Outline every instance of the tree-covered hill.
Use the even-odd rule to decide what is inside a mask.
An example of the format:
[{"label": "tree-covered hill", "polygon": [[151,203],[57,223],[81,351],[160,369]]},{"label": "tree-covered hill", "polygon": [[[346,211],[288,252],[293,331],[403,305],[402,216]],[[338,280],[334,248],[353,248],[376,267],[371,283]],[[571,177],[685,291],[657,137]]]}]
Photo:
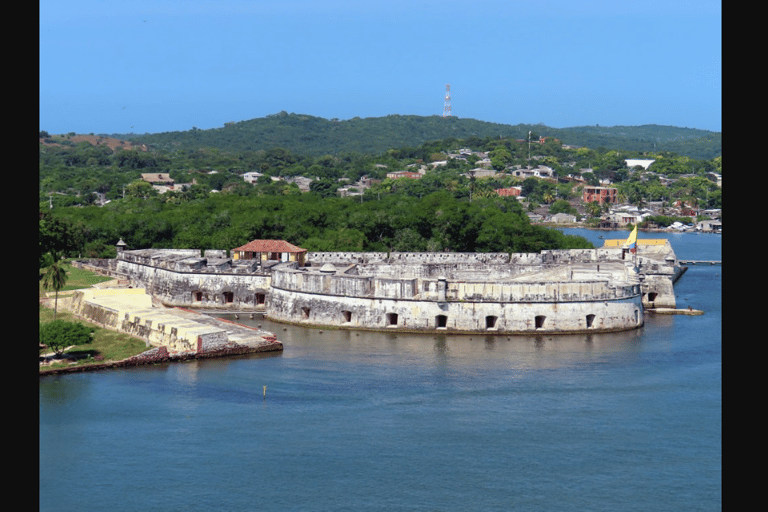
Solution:
[{"label": "tree-covered hill", "polygon": [[237,122],[228,122],[221,128],[202,130],[194,127],[187,131],[166,132],[154,134],[112,134],[114,138],[127,139],[159,149],[196,150],[200,148],[217,148],[223,151],[238,152],[284,148],[296,154],[314,156],[351,153],[376,154],[395,148],[420,146],[426,142],[455,138],[471,145],[473,139],[481,140],[490,137],[507,137],[527,139],[530,131],[533,137],[554,137],[569,145],[630,151],[669,152],[697,159],[710,159],[721,155],[721,133],[695,129],[653,125],[634,126],[553,128],[540,124],[507,125],[454,117],[399,115],[370,118],[353,118],[348,120],[328,119],[293,113],[282,112],[266,117]]}]

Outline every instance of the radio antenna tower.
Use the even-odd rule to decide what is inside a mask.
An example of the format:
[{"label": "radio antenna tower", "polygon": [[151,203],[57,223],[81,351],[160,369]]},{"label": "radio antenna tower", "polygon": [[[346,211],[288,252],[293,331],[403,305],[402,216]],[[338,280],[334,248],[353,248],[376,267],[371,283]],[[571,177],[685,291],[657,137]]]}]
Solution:
[{"label": "radio antenna tower", "polygon": [[451,103],[450,84],[446,84],[446,89],[444,101],[443,117],[451,117]]}]

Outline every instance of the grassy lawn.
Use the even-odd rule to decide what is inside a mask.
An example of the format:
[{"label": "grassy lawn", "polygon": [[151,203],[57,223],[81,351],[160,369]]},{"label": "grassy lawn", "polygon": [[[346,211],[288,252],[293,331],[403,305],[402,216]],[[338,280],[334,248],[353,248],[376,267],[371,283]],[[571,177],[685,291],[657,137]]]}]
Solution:
[{"label": "grassy lawn", "polygon": [[[91,343],[74,347],[64,352],[78,357],[78,365],[96,364],[108,361],[116,361],[139,354],[147,350],[145,342],[137,338],[97,326],[89,322],[76,318],[68,311],[63,310],[60,301],[56,314],[56,319],[79,322],[94,329],[94,336]],[[91,287],[94,284],[111,280],[110,278],[98,275],[92,272],[67,266],[68,276],[67,284],[63,290],[59,292],[59,300],[67,296],[71,296],[73,290]],[[39,320],[40,324],[52,322],[54,314],[54,310],[41,304],[39,308]],[[40,367],[42,369],[70,366],[70,360],[64,362]],[[39,291],[41,297],[45,296],[46,292],[40,284]],[[44,353],[41,349],[40,354]]]},{"label": "grassy lawn", "polygon": [[[64,288],[59,293],[60,297],[64,292],[90,287],[95,284],[111,280],[111,277],[101,276],[93,272],[76,268],[65,262],[64,266],[65,266],[67,273],[67,282]],[[47,293],[43,288],[41,283],[39,283],[39,292],[41,296]],[[42,268],[39,272],[43,272]]]}]

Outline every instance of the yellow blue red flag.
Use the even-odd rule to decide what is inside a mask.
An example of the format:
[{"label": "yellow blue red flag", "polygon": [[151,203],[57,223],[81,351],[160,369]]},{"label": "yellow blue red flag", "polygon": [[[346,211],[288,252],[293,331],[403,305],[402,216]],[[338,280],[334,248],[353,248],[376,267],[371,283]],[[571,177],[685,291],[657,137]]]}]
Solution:
[{"label": "yellow blue red flag", "polygon": [[625,245],[629,248],[631,253],[635,253],[637,249],[637,224],[634,228],[628,238]]}]

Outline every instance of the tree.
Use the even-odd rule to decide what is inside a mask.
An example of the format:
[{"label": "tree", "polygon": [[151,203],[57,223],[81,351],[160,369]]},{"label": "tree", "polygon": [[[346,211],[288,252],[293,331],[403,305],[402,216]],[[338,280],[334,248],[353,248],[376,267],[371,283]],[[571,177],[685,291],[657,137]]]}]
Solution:
[{"label": "tree", "polygon": [[578,213],[576,209],[572,207],[568,201],[564,199],[558,199],[553,202],[550,206],[549,212],[552,214],[563,213],[574,215]]},{"label": "tree", "polygon": [[54,321],[40,325],[39,334],[39,342],[54,350],[58,356],[69,346],[86,344],[91,342],[92,337],[94,330],[83,324],[78,322],[69,322],[62,320],[54,320]]},{"label": "tree", "polygon": [[509,150],[505,147],[501,146],[496,148],[489,153],[489,155],[493,168],[498,171],[504,170],[505,168],[513,162],[513,157]]},{"label": "tree", "polygon": [[338,187],[336,182],[330,179],[322,179],[318,180],[315,180],[310,183],[310,191],[318,194],[322,197],[332,197],[336,195],[336,190]]},{"label": "tree", "polygon": [[42,279],[42,287],[47,290],[53,289],[55,291],[54,312],[54,322],[56,319],[58,292],[65,286],[67,279],[67,273],[62,260],[59,259],[58,255],[54,250],[50,254],[49,264],[44,271]]},{"label": "tree", "polygon": [[127,186],[126,191],[126,195],[129,197],[146,198],[151,196],[155,196],[158,194],[151,184],[145,181],[141,180],[137,180],[132,182]]},{"label": "tree", "polygon": [[39,209],[39,229],[38,233],[39,247],[39,264],[40,268],[47,266],[47,259],[50,252],[54,251],[62,257],[75,254],[82,249],[85,244],[88,232],[82,221],[75,221],[66,217],[54,216],[51,212]]},{"label": "tree", "polygon": [[599,203],[596,201],[592,201],[585,206],[587,213],[593,217],[595,217],[599,216],[601,211],[601,207]]}]

